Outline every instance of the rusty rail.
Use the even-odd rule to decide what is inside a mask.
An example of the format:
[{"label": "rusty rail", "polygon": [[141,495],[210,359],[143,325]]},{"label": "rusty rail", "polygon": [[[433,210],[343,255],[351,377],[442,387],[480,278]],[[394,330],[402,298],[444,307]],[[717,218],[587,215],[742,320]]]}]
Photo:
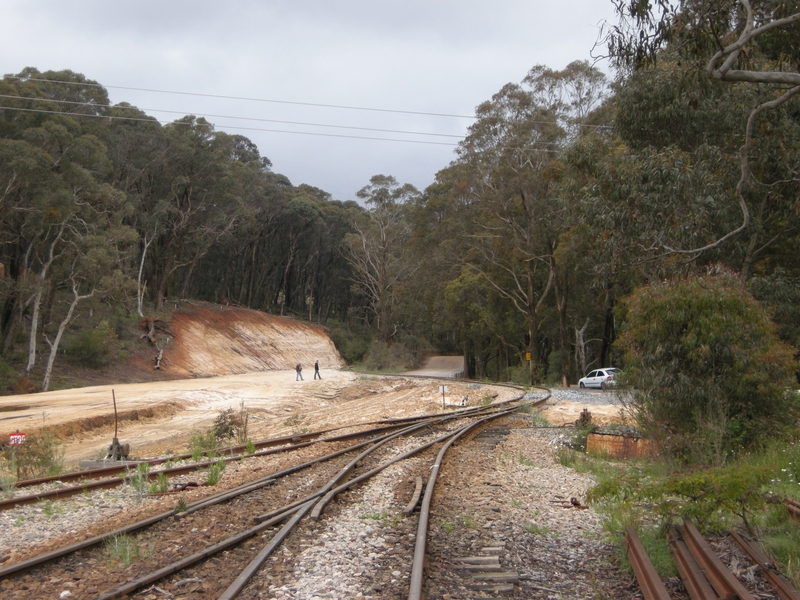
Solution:
[{"label": "rusty rail", "polygon": [[800,504],[796,501],[790,499],[786,499],[785,502],[787,509],[792,517],[800,521]]},{"label": "rusty rail", "polygon": [[688,593],[693,600],[717,600],[718,596],[714,591],[685,543],[681,538],[676,528],[672,527],[669,532],[668,541],[673,558],[682,581]]},{"label": "rusty rail", "polygon": [[[91,491],[116,487],[121,485],[129,480],[130,476],[87,482],[78,485],[7,499],[0,502],[0,511],[12,509],[16,507],[36,503],[43,500],[59,500]],[[150,472],[147,480],[155,480],[160,473],[170,477],[180,475],[200,470],[220,461],[225,463],[239,461],[245,458],[255,456],[262,456],[301,448],[312,444],[314,442],[305,442],[295,445],[266,450],[245,456],[222,457],[200,463],[175,467],[159,471]],[[136,471],[132,468],[130,475],[134,475]]]},{"label": "rusty rail", "polygon": [[401,511],[405,515],[410,515],[414,510],[419,502],[420,497],[423,489],[423,482],[421,477],[417,477],[415,481],[415,489],[409,502]]},{"label": "rusty rail", "polygon": [[[0,568],[0,578],[19,572],[82,549],[91,547],[114,535],[132,532],[174,515],[174,511],[169,511],[132,524],[109,533],[101,535],[16,563],[5,568]],[[509,404],[521,400],[521,395],[514,398],[491,405],[438,414],[387,420],[382,422],[383,427],[373,431],[397,429],[403,424],[414,423],[427,427],[432,423],[424,424],[418,423],[429,418],[431,422],[440,420],[431,417],[442,417],[446,420],[465,417],[481,417],[481,413],[493,410],[503,409],[491,415],[489,419],[518,410],[516,406],[509,408]],[[266,485],[273,482],[275,478],[304,468],[315,462],[322,461],[377,441],[369,440],[298,466],[290,468],[255,481],[192,503],[187,507],[189,511],[211,503],[228,500],[235,495],[249,491],[256,485]],[[262,527],[274,524],[289,517],[295,510],[285,506],[278,515],[244,533],[247,536],[262,531]],[[355,437],[362,437],[366,434],[362,431],[317,441],[328,442],[338,439],[342,440]],[[297,442],[301,439],[313,439],[321,432],[288,437],[292,441]],[[347,489],[365,476],[363,476],[339,486],[336,491]],[[549,393],[545,398],[532,403],[535,407],[549,399]],[[476,423],[460,431],[464,433],[488,417],[484,417]],[[279,452],[289,448],[278,448],[266,453]],[[243,457],[227,457],[227,460],[238,460]],[[298,446],[309,445],[314,442],[304,442]],[[81,491],[91,483],[78,487]],[[109,482],[94,482],[102,485]],[[426,443],[423,447],[431,445]],[[207,550],[202,552],[207,555]],[[373,470],[370,475],[379,468]]]},{"label": "rusty rail", "polygon": [[[106,539],[116,535],[126,534],[142,529],[168,517],[175,515],[175,511],[170,510],[105,534],[99,535],[13,564],[0,569],[0,578],[4,577],[46,562],[101,543]],[[178,513],[179,516],[213,504],[229,500],[234,497],[255,490],[258,486],[267,485],[274,482],[275,478],[285,476],[301,470],[312,465],[358,449],[370,444],[368,440],[286,469],[222,492],[217,493],[189,504],[184,512]]]},{"label": "rusty rail", "polygon": [[[494,414],[483,418],[461,429],[446,442],[439,452],[432,467],[428,482],[425,488],[425,493],[421,505],[409,589],[408,600],[421,600],[425,561],[425,554],[431,502],[436,481],[443,458],[454,442],[477,426],[492,419],[510,414],[514,409],[505,409]],[[535,404],[545,402],[546,398]]]},{"label": "rusty rail", "polygon": [[662,581],[654,567],[641,542],[632,527],[628,526],[626,529],[625,548],[627,556],[633,569],[635,576],[645,600],[670,600],[670,597]]},{"label": "rusty rail", "polygon": [[[218,458],[208,461],[175,467],[149,473],[149,480],[155,480],[160,473],[170,477],[201,470],[221,460],[226,463],[283,452],[291,451],[318,443],[327,443],[337,441],[344,441],[382,434],[415,423],[426,423],[434,421],[438,418],[458,418],[482,413],[487,407],[474,407],[464,411],[446,414],[426,415],[393,420],[391,424],[371,429],[328,438],[316,439],[322,434],[333,430],[326,430],[321,432],[305,434],[294,437],[288,436],[260,442],[261,447],[284,444],[293,439],[299,443],[263,450],[247,455],[243,454]],[[18,506],[33,504],[43,500],[59,500],[94,490],[114,488],[121,485],[129,479],[126,477],[87,482],[59,489],[16,497],[0,501],[0,511],[13,509]],[[113,466],[90,471],[67,474],[61,480],[80,479],[83,474],[92,474],[96,477],[106,477],[128,472],[128,467]],[[33,480],[25,480],[26,485],[56,480],[61,476],[55,476]],[[159,459],[154,461],[140,461],[151,465],[162,463],[166,460]],[[185,457],[190,455],[179,455],[175,459]],[[244,448],[236,446],[230,450]]]},{"label": "rusty rail", "polygon": [[782,600],[800,600],[800,593],[789,581],[789,580],[776,570],[773,564],[754,541],[741,534],[732,531],[731,536],[752,561],[760,567],[763,574],[771,583]]},{"label": "rusty rail", "polygon": [[714,552],[692,522],[684,518],[684,524],[677,527],[678,532],[700,567],[719,598],[734,600],[755,600],[728,568],[722,562]]}]

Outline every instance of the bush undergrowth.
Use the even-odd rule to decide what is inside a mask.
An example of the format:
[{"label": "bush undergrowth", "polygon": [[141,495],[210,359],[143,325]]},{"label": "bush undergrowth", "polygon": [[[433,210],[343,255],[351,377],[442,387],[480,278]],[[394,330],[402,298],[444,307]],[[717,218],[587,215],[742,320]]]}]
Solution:
[{"label": "bush undergrowth", "polygon": [[652,460],[612,460],[590,456],[566,447],[558,452],[557,461],[579,472],[591,473],[597,484],[586,494],[593,507],[603,516],[603,528],[607,538],[618,547],[621,561],[628,565],[622,549],[626,526],[633,526],[660,575],[665,578],[675,574],[666,538],[668,527],[680,523],[684,517],[690,518],[703,533],[721,533],[731,530],[743,530],[762,541],[767,550],[783,567],[784,572],[797,583],[800,576],[800,525],[791,519],[783,502],[784,497],[800,501],[800,443],[793,441],[775,441],[760,450],[742,454],[724,466],[709,467],[702,465],[675,471],[673,462],[663,458]]}]

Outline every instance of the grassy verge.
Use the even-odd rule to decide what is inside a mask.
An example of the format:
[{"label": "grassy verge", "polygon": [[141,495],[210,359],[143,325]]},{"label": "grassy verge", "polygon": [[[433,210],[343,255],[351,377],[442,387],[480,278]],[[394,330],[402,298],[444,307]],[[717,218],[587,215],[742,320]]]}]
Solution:
[{"label": "grassy verge", "polygon": [[625,527],[630,525],[636,530],[659,573],[664,577],[675,575],[666,539],[667,527],[680,522],[683,516],[691,518],[703,532],[718,533],[733,530],[743,530],[758,538],[783,570],[796,584],[800,583],[800,525],[791,518],[783,502],[787,498],[800,501],[800,444],[795,441],[775,441],[766,448],[736,457],[724,466],[681,468],[665,460],[616,460],[591,456],[579,451],[565,448],[559,452],[558,459],[561,464],[593,476],[597,482],[587,495],[593,506],[603,517],[603,527],[608,540],[617,545],[622,563],[628,565],[622,547]]}]

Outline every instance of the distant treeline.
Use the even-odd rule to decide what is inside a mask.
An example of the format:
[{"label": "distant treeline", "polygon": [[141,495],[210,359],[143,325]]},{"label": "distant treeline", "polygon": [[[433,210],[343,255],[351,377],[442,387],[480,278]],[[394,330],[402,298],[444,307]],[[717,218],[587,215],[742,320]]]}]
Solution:
[{"label": "distant treeline", "polygon": [[531,381],[574,381],[590,368],[618,362],[614,343],[621,324],[617,301],[640,285],[719,270],[734,271],[745,286],[772,311],[784,340],[800,348],[800,209],[800,100],[795,99],[762,116],[742,198],[750,213],[746,230],[715,245],[743,222],[742,205],[734,191],[741,172],[739,153],[750,110],[770,92],[754,86],[712,83],[698,79],[697,69],[666,52],[657,66],[632,72],[609,87],[604,75],[584,62],[574,62],[560,72],[536,65],[520,84],[509,84],[480,106],[454,161],[422,192],[387,175],[375,175],[357,195],[361,202],[333,200],[327,192],[272,172],[270,162],[247,137],[217,132],[207,120],[189,115],[164,126],[127,102],[111,106],[105,88],[73,71],[40,72],[32,68],[0,80],[0,259],[5,273],[0,286],[2,365],[7,377],[41,368],[45,390],[61,341],[100,324],[99,313],[146,317],[165,310],[167,300],[196,299],[240,305],[328,325],[345,358],[381,366],[412,361],[429,352],[465,355],[470,376]]}]

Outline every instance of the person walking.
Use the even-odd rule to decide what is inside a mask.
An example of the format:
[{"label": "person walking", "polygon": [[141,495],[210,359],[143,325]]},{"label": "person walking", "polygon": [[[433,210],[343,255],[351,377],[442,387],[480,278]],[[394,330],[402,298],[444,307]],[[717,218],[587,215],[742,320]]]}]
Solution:
[{"label": "person walking", "polygon": [[295,368],[296,372],[296,381],[301,380],[303,380],[302,373],[302,364],[298,363]]},{"label": "person walking", "polygon": [[314,366],[314,379],[315,381],[318,377],[320,380],[322,379],[319,370],[319,365],[318,360],[316,360]]}]

